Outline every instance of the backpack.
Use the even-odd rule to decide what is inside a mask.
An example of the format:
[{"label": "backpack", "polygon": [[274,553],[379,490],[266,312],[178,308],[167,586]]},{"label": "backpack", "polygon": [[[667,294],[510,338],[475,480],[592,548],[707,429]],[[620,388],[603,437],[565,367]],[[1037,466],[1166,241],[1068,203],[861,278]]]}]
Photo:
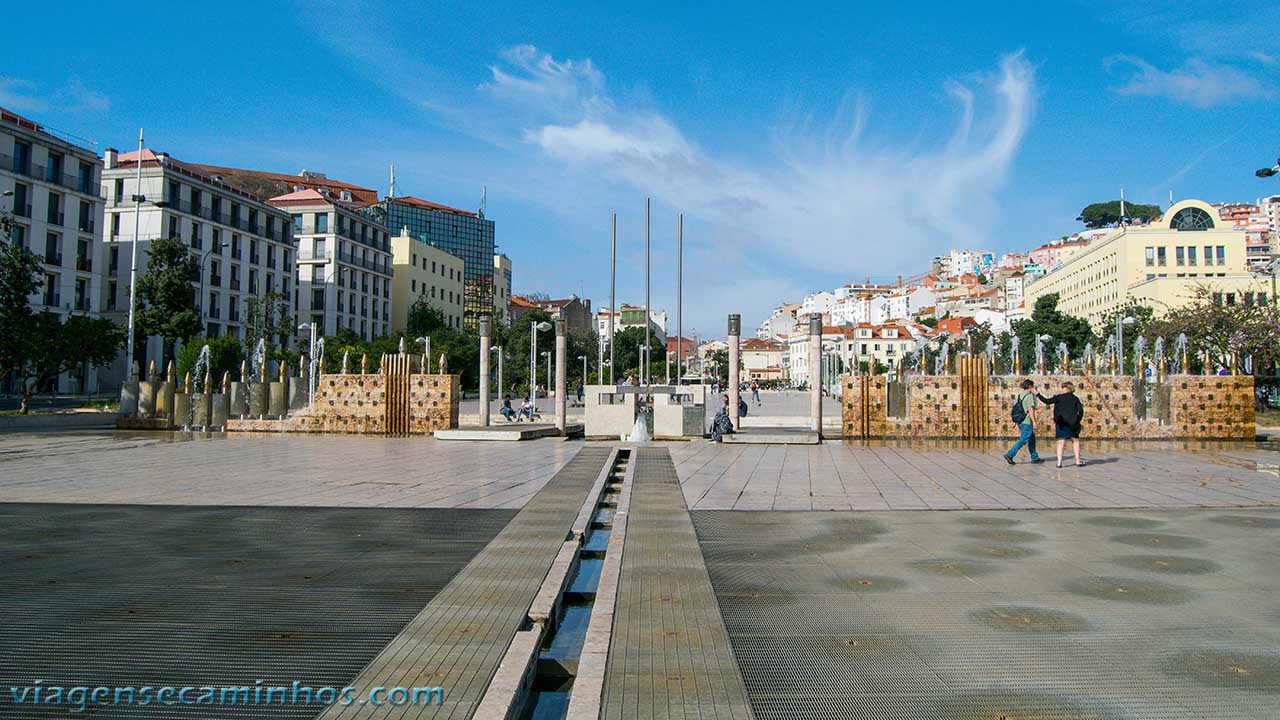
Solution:
[{"label": "backpack", "polygon": [[1024,422],[1027,416],[1027,412],[1022,402],[1024,395],[1020,395],[1015,398],[1015,401],[1010,410],[1010,417],[1015,424],[1020,424]]},{"label": "backpack", "polygon": [[748,413],[748,407],[745,401],[739,398],[739,417],[745,417]]}]

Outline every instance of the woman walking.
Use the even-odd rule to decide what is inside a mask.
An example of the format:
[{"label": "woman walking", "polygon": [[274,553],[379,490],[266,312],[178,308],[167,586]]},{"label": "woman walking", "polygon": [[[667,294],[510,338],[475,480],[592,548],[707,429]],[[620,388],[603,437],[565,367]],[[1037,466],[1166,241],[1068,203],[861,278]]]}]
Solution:
[{"label": "woman walking", "polygon": [[1074,392],[1073,382],[1068,381],[1063,383],[1063,392],[1052,397],[1047,397],[1037,394],[1038,400],[1054,407],[1053,413],[1057,443],[1057,467],[1062,468],[1064,448],[1068,438],[1072,441],[1076,467],[1084,465],[1080,457],[1080,443],[1079,436],[1084,413],[1083,405]]}]

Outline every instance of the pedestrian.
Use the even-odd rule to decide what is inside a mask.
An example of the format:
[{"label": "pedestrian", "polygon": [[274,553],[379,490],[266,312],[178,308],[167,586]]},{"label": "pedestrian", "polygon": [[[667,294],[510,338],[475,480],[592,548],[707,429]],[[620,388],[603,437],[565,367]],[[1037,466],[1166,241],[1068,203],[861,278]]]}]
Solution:
[{"label": "pedestrian", "polygon": [[761,406],[761,402],[759,392],[759,385],[757,381],[752,381],[751,386],[751,390],[752,398],[757,404],[757,406]]},{"label": "pedestrian", "polygon": [[1018,426],[1020,435],[1017,441],[1004,456],[1009,465],[1016,465],[1014,457],[1024,445],[1028,448],[1032,464],[1043,462],[1037,453],[1035,431],[1036,397],[1034,393],[1035,383],[1030,379],[1025,379],[1021,384],[1022,391],[1011,408],[1010,415],[1013,422]]},{"label": "pedestrian", "polygon": [[724,435],[734,433],[732,421],[729,415],[729,396],[726,394],[721,397],[723,403],[720,409],[714,417],[710,430],[710,442],[721,442]]},{"label": "pedestrian", "polygon": [[581,405],[583,401],[585,388],[584,383],[581,379],[576,386],[576,390],[577,402]]},{"label": "pedestrian", "polygon": [[1074,393],[1073,382],[1068,381],[1063,383],[1063,392],[1047,398],[1042,395],[1036,394],[1040,401],[1054,407],[1053,414],[1057,444],[1057,467],[1061,468],[1066,440],[1072,440],[1075,465],[1079,467],[1084,465],[1080,457],[1080,442],[1079,438],[1084,412],[1083,404]]},{"label": "pedestrian", "polygon": [[509,393],[504,400],[500,412],[509,423],[515,420],[515,412],[512,407],[511,396]]}]

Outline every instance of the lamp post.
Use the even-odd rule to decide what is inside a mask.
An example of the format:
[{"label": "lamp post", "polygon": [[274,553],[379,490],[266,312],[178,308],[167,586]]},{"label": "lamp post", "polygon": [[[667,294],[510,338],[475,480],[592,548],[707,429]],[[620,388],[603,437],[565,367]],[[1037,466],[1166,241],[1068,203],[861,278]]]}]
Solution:
[{"label": "lamp post", "polygon": [[496,346],[490,349],[491,352],[496,353],[498,359],[497,372],[497,385],[499,398],[502,398],[505,391],[503,384],[503,350],[502,346]]},{"label": "lamp post", "polygon": [[581,355],[577,357],[582,363],[582,384],[585,386],[587,383],[587,355]]},{"label": "lamp post", "polygon": [[1119,373],[1123,376],[1125,372],[1124,357],[1123,334],[1123,327],[1126,325],[1132,325],[1137,321],[1133,316],[1123,318],[1117,317],[1117,327],[1116,331],[1117,337],[1117,353]]},{"label": "lamp post", "polygon": [[1256,171],[1255,175],[1260,178],[1271,177],[1280,174],[1280,158],[1278,158],[1276,165],[1268,168],[1263,168]]},{"label": "lamp post", "polygon": [[640,344],[638,347],[639,383],[643,388],[647,383],[645,370],[648,362],[646,362],[649,348],[644,344]]},{"label": "lamp post", "polygon": [[317,366],[316,351],[316,323],[305,323],[298,326],[299,331],[309,331],[310,335],[309,346],[309,354],[310,362],[308,370],[308,405],[313,407],[316,384],[316,370]]},{"label": "lamp post", "polygon": [[417,337],[414,342],[424,344],[424,361],[423,374],[429,374],[431,347],[431,341],[429,337]]},{"label": "lamp post", "polygon": [[548,392],[548,396],[551,391],[552,385],[552,370],[551,351],[542,351],[541,355],[546,361],[547,386]]},{"label": "lamp post", "polygon": [[666,384],[671,385],[670,363],[671,357],[671,351],[668,349],[665,353],[665,364]]},{"label": "lamp post", "polygon": [[136,280],[138,247],[140,226],[140,207],[145,198],[142,192],[142,157],[144,138],[143,131],[140,127],[138,146],[138,154],[136,160],[136,180],[135,193],[132,197],[134,204],[134,227],[133,240],[131,246],[131,258],[129,288],[129,305],[127,323],[126,367],[127,380],[135,379],[133,374],[135,337]]},{"label": "lamp post", "polygon": [[530,389],[529,398],[532,404],[536,404],[536,390],[537,340],[537,333],[540,331],[546,331],[552,328],[551,323],[531,321],[531,337],[530,368],[529,385]]}]

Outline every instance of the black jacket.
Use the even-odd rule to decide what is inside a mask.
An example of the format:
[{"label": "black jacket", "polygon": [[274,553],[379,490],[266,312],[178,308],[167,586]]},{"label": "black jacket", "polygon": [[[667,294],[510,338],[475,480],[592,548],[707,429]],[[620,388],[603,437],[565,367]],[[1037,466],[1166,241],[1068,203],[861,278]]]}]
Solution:
[{"label": "black jacket", "polygon": [[1053,414],[1055,425],[1069,427],[1078,430],[1083,420],[1084,410],[1082,403],[1074,393],[1062,393],[1051,397],[1047,397],[1037,394],[1038,399],[1042,402],[1053,406],[1054,410]]}]

